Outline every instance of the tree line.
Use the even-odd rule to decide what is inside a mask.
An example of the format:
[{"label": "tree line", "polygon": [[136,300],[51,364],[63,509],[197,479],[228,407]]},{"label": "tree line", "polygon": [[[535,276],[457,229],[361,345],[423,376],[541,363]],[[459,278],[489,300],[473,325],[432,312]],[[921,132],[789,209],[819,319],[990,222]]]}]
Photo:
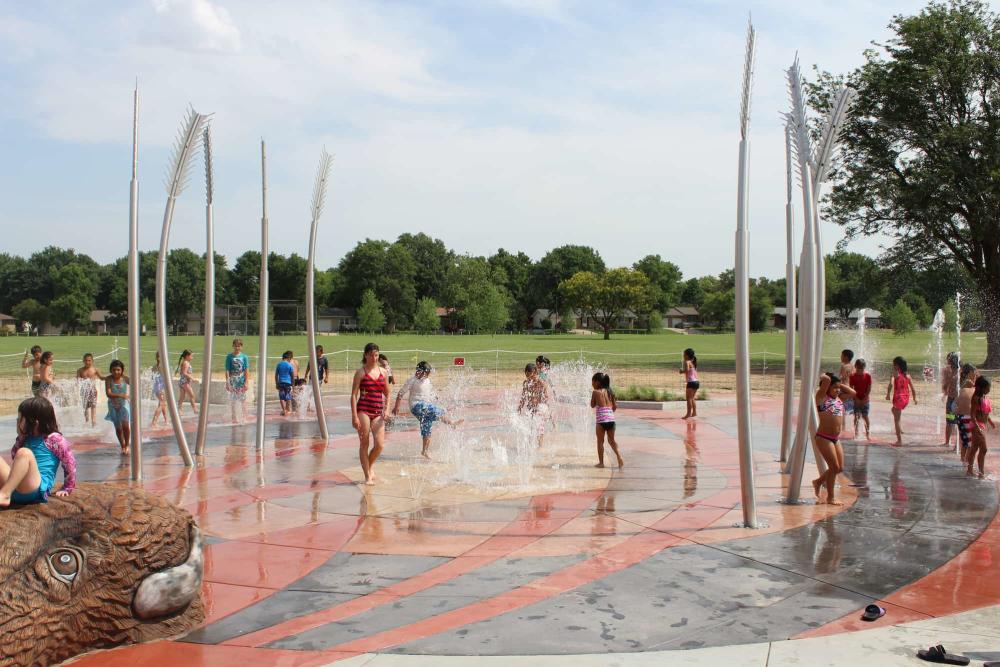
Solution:
[{"label": "tree line", "polygon": [[[572,329],[580,315],[608,334],[627,310],[636,315],[641,326],[651,329],[662,327],[662,317],[675,305],[696,306],[703,324],[721,329],[732,325],[735,275],[731,269],[717,275],[685,278],[676,264],[657,255],[647,255],[628,267],[608,268],[596,249],[579,245],[557,246],[536,262],[524,253],[501,249],[487,257],[457,253],[427,234],[404,234],[392,242],[366,238],[349,251],[336,266],[315,273],[317,307],[356,308],[360,329],[375,331],[413,330],[430,333],[441,327],[439,309],[443,309],[446,328],[476,332],[494,332],[527,328],[536,309],[549,311],[543,325]],[[93,309],[109,310],[111,326],[124,324],[127,305],[127,262],[125,256],[105,265],[71,249],[48,247],[25,258],[0,253],[0,311],[33,323],[48,321],[73,331],[86,330]],[[890,314],[899,303],[910,311],[915,326],[929,326],[934,311],[970,284],[963,268],[947,261],[925,266],[882,263],[863,255],[841,250],[826,257],[827,305],[845,317],[856,307],[878,308]],[[171,251],[167,263],[167,320],[174,328],[184,325],[188,312],[200,312],[204,299],[204,256],[182,247]],[[259,297],[259,252],[247,250],[231,264],[220,254],[215,255],[216,304],[257,304]],[[270,299],[304,302],[306,260],[298,255],[269,254]],[[754,278],[750,293],[752,330],[770,327],[774,307],[785,304],[785,279]],[[141,320],[152,327],[157,253],[143,251],[140,258]],[[975,313],[965,312],[964,321],[975,321]]]}]

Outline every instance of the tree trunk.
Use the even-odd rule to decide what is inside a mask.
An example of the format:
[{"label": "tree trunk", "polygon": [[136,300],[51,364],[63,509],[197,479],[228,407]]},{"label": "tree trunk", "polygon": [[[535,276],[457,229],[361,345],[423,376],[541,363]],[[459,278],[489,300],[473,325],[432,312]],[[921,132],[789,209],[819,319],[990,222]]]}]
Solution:
[{"label": "tree trunk", "polygon": [[983,294],[980,298],[984,320],[984,326],[987,336],[987,356],[981,367],[987,369],[1000,369],[1000,305],[991,294]]},{"label": "tree trunk", "polygon": [[610,325],[605,325],[603,326],[604,332],[603,339],[605,340],[609,340],[610,338],[610,332],[611,328]]}]

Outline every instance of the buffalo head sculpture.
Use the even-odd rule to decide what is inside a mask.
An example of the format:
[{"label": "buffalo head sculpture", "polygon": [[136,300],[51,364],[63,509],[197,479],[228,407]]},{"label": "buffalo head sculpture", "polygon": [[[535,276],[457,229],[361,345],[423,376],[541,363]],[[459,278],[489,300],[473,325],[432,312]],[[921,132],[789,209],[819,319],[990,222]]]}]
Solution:
[{"label": "buffalo head sculpture", "polygon": [[203,567],[201,536],[190,514],[158,496],[136,488],[109,485],[81,484],[71,496],[50,498],[48,503],[10,508],[0,512],[0,637],[0,665],[51,665],[86,651],[179,635],[201,622],[205,617],[200,592]]}]

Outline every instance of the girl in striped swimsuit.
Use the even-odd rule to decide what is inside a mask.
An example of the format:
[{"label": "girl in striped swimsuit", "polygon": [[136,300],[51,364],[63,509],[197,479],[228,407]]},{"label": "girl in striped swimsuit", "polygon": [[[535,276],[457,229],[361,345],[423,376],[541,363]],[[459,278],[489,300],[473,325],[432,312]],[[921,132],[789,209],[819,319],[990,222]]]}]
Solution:
[{"label": "girl in striped swimsuit", "polygon": [[[374,463],[382,452],[385,434],[385,414],[389,399],[390,390],[385,372],[379,365],[379,346],[374,343],[369,343],[364,347],[363,365],[354,375],[351,397],[352,425],[357,430],[360,442],[359,457],[366,485],[374,485],[376,480],[373,470]],[[369,450],[369,434],[374,437],[374,446]]]},{"label": "girl in striped swimsuit", "polygon": [[593,376],[592,381],[593,392],[590,406],[595,408],[596,414],[596,428],[598,463],[595,467],[604,468],[604,441],[606,435],[610,445],[616,456],[619,469],[623,468],[624,462],[615,440],[615,412],[617,405],[613,392],[610,387],[610,379],[608,374],[598,372]]}]

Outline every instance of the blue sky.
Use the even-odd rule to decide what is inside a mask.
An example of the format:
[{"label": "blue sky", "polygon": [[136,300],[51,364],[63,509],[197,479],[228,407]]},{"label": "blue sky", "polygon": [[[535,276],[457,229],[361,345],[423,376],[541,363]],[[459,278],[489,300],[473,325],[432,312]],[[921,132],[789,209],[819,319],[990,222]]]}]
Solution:
[{"label": "blue sky", "polygon": [[[138,77],[140,90],[140,245],[156,248],[165,197],[163,182],[173,136],[189,103],[201,112],[214,112],[216,249],[231,259],[259,243],[259,139],[267,139],[273,250],[306,254],[312,178],[323,146],[335,155],[332,179],[319,237],[318,264],[333,265],[357,240],[424,231],[460,251],[487,255],[500,246],[538,258],[552,247],[570,242],[596,246],[610,266],[626,265],[652,252],[676,262],[687,276],[716,273],[732,265],[740,76],[748,11],[759,33],[751,133],[751,273],[776,277],[784,275],[784,148],[780,114],[787,107],[783,73],[798,50],[803,64],[843,72],[858,65],[869,42],[885,38],[892,14],[918,12],[922,1],[611,2],[556,0],[301,1],[285,3],[218,0],[139,0],[132,2],[12,2],[0,4],[0,87],[4,158],[0,166],[0,251],[25,254],[51,244],[70,246],[106,262],[127,252],[132,86]],[[198,172],[178,204],[171,245],[204,248],[204,187]],[[842,237],[838,228],[827,225],[823,240],[829,249]],[[879,240],[864,240],[852,247],[876,254]]]}]

